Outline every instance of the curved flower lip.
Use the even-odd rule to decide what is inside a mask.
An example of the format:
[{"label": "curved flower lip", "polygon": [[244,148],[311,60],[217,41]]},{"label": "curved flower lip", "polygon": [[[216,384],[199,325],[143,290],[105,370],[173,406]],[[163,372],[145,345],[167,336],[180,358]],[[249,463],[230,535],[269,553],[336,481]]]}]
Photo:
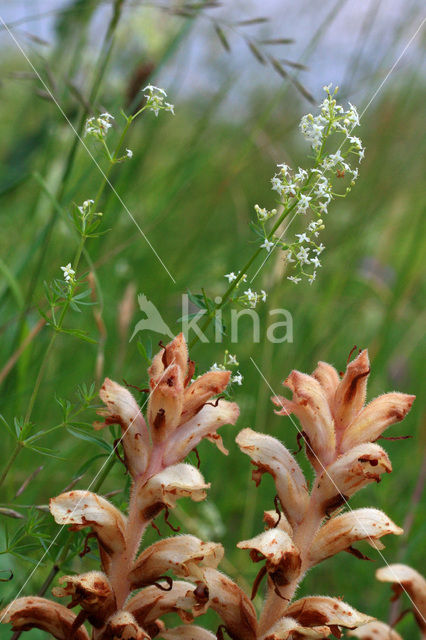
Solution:
[{"label": "curved flower lip", "polygon": [[189,464],[181,463],[167,468],[159,473],[151,477],[139,493],[138,498],[138,506],[141,511],[144,520],[148,521],[155,517],[164,507],[174,507],[179,497],[189,497],[195,501],[202,501],[206,496],[206,490],[211,486],[205,482],[203,476],[196,468]]},{"label": "curved flower lip", "polygon": [[207,589],[208,606],[217,612],[224,622],[230,636],[236,640],[255,640],[257,635],[257,624],[256,613],[253,605],[244,592],[231,580],[226,576],[215,569],[208,568],[203,571],[203,580],[200,586],[204,585]]},{"label": "curved flower lip", "polygon": [[224,555],[224,550],[221,544],[210,542],[204,542],[192,535],[182,535],[158,541],[146,549],[137,559],[128,577],[133,589],[153,583],[170,570],[178,577],[186,577],[199,578],[203,576],[200,567],[217,567]]},{"label": "curved flower lip", "polygon": [[376,620],[348,632],[348,636],[358,638],[361,640],[403,640],[399,633],[395,631],[392,627],[382,622]]},{"label": "curved flower lip", "polygon": [[163,457],[163,461],[164,465],[168,466],[177,462],[185,458],[199,443],[204,438],[211,438],[224,453],[229,453],[224,448],[220,436],[216,433],[217,429],[226,424],[235,424],[239,415],[239,409],[236,403],[226,401],[221,399],[216,403],[206,405],[193,417],[187,422],[179,427],[167,440]]},{"label": "curved flower lip", "polygon": [[330,634],[330,630],[328,626],[308,627],[300,625],[295,619],[286,616],[277,621],[259,640],[285,640],[294,637],[294,633],[299,634],[295,637],[304,638],[310,638],[316,640],[328,638]]},{"label": "curved flower lip", "polygon": [[326,514],[328,505],[338,505],[340,497],[344,496],[343,502],[363,487],[372,482],[379,482],[383,473],[388,473],[392,471],[392,466],[387,454],[379,445],[372,443],[367,443],[356,446],[340,456],[319,475],[316,481],[315,488],[320,491],[324,506],[324,510]]},{"label": "curved flower lip", "polygon": [[172,364],[176,364],[182,372],[185,383],[189,367],[188,356],[188,351],[185,339],[182,332],[173,339],[173,340],[160,350],[160,352],[155,355],[148,370],[151,388],[154,388],[164,373],[165,369]]},{"label": "curved flower lip", "polygon": [[319,361],[316,370],[312,373],[312,377],[316,379],[320,383],[329,405],[331,407],[333,403],[336,390],[340,383],[340,378],[335,368],[331,365],[322,361]]},{"label": "curved flower lip", "polygon": [[122,439],[126,465],[133,478],[142,473],[146,468],[150,444],[148,430],[140,409],[131,393],[125,388],[106,377],[99,393],[101,398],[108,408],[97,411],[99,415],[105,417],[105,423],[94,423],[94,429],[101,429],[107,425],[117,423],[121,426],[123,434]]},{"label": "curved flower lip", "polygon": [[53,587],[52,592],[55,597],[64,597],[71,596],[72,600],[68,607],[69,609],[79,604],[88,614],[89,622],[96,628],[102,627],[107,618],[114,612],[116,604],[115,597],[108,579],[104,573],[99,571],[92,571],[87,573],[73,576],[66,575],[59,578],[59,583],[65,586]]},{"label": "curved flower lip", "polygon": [[373,618],[358,611],[337,598],[321,596],[310,596],[298,600],[290,604],[285,614],[294,618],[303,626],[309,626],[313,627],[321,625],[334,626],[339,626],[349,628],[354,628],[370,622]]},{"label": "curved flower lip", "polygon": [[291,524],[299,523],[303,518],[307,508],[309,497],[303,472],[294,458],[282,443],[270,436],[258,433],[246,427],[238,434],[236,441],[243,453],[248,454],[259,470],[253,472],[253,478],[258,485],[262,473],[267,472],[273,476],[281,503]]},{"label": "curved flower lip", "polygon": [[293,535],[293,529],[283,512],[279,516],[276,510],[268,510],[264,511],[264,515],[263,520],[265,524],[268,529],[279,529],[283,531],[288,534],[292,539]]},{"label": "curved flower lip", "polygon": [[346,451],[363,442],[373,441],[380,437],[384,430],[392,424],[402,421],[410,410],[416,396],[397,392],[392,392],[380,396],[371,401],[358,415],[354,421],[348,426],[343,435],[341,443],[341,450]]},{"label": "curved flower lip", "polygon": [[310,566],[314,566],[325,559],[334,555],[341,551],[350,549],[353,543],[365,539],[372,547],[380,549],[385,547],[379,540],[382,536],[390,534],[401,535],[404,531],[399,527],[382,511],[372,508],[361,508],[335,517],[324,524],[317,533],[313,541],[309,554]]},{"label": "curved flower lip", "polygon": [[299,550],[288,534],[277,528],[265,531],[249,540],[241,541],[236,546],[241,549],[249,549],[261,554],[266,560],[266,568],[269,574],[273,574],[273,582],[278,586],[282,586],[287,584],[295,577],[299,574],[301,565],[301,556]]},{"label": "curved flower lip", "polygon": [[425,635],[426,633],[426,580],[418,571],[404,564],[392,564],[376,570],[376,577],[379,581],[394,583],[395,598],[397,598],[404,588],[411,598],[414,605],[413,612],[419,627]]},{"label": "curved flower lip", "polygon": [[181,423],[186,422],[198,413],[208,400],[224,391],[229,383],[231,375],[231,371],[209,371],[198,378],[184,390],[184,403],[181,420]]},{"label": "curved flower lip", "polygon": [[[176,627],[162,631],[161,636],[164,640],[188,640],[188,626],[185,625],[183,626]],[[196,625],[191,625],[190,630],[190,640],[217,640],[217,636],[204,628],[200,627]]]},{"label": "curved flower lip", "polygon": [[279,415],[289,415],[293,413],[300,421],[307,443],[306,451],[310,461],[316,470],[321,468],[321,464],[327,466],[333,458],[335,450],[335,435],[333,419],[325,393],[319,382],[311,376],[293,370],[283,384],[293,392],[293,397],[292,401],[280,396],[276,396],[271,399],[281,409],[275,412]]},{"label": "curved flower lip", "polygon": [[366,395],[368,377],[370,372],[370,364],[367,350],[365,349],[352,361],[347,366],[346,371],[340,383],[336,389],[332,409],[335,421],[335,426],[337,431],[345,429],[356,417],[364,406]]},{"label": "curved flower lip", "polygon": [[24,631],[31,628],[37,628],[49,633],[59,640],[68,640],[72,636],[74,640],[90,640],[87,632],[83,626],[73,629],[73,625],[76,620],[77,616],[67,608],[60,604],[37,596],[30,596],[16,599],[0,612],[0,618],[3,623],[12,623],[12,629],[15,631]]},{"label": "curved flower lip", "polygon": [[77,530],[87,527],[91,527],[95,533],[99,542],[107,553],[122,552],[125,546],[125,537],[126,519],[124,515],[106,499],[89,491],[74,490],[50,499],[50,510],[56,522],[62,525],[72,525],[72,530]]},{"label": "curved flower lip", "polygon": [[106,627],[102,635],[103,638],[108,639],[137,640],[150,640],[150,637],[144,629],[140,627],[133,615],[129,612],[125,610],[118,610],[108,621]]},{"label": "curved flower lip", "polygon": [[[183,581],[174,581],[171,590],[165,591],[160,591],[156,586],[149,586],[142,590],[130,599],[125,606],[125,610],[130,612],[141,626],[145,627],[167,613],[176,612],[184,622],[192,622],[193,615],[197,615],[197,601],[194,595],[195,588],[193,584]],[[164,583],[165,589],[168,585]]]}]

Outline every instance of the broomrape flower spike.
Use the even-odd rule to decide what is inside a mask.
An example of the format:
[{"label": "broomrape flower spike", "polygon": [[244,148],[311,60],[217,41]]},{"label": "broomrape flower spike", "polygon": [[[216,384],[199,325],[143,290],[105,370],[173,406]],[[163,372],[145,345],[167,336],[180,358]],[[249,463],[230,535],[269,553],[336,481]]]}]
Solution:
[{"label": "broomrape flower spike", "polygon": [[[223,393],[230,381],[231,372],[224,369],[208,372],[191,382],[196,365],[189,358],[184,336],[180,334],[154,357],[149,369],[150,389],[146,421],[132,395],[127,389],[108,379],[101,385],[100,396],[106,407],[98,411],[104,422],[94,424],[96,430],[111,424],[119,424],[122,430],[121,444],[124,450],[124,461],[132,481],[129,509],[127,516],[101,496],[89,491],[72,490],[51,499],[50,510],[58,524],[69,525],[72,532],[89,527],[98,544],[102,570],[61,577],[52,594],[59,599],[72,598],[68,607],[41,597],[20,597],[0,612],[0,621],[11,624],[14,631],[24,631],[37,627],[61,640],[90,640],[84,623],[93,626],[92,638],[99,640],[125,639],[148,640],[163,631],[165,638],[179,638],[179,631],[171,630],[168,637],[165,625],[159,618],[168,612],[177,612],[186,623],[204,610],[203,594],[196,585],[203,577],[202,568],[216,568],[223,555],[221,544],[204,542],[192,535],[184,535],[163,539],[138,553],[141,539],[146,528],[163,511],[167,524],[169,511],[181,497],[188,497],[195,501],[203,500],[209,487],[199,470],[183,461],[202,439],[212,440],[223,453],[227,452],[217,431],[222,425],[235,423],[239,412],[237,404],[215,397]],[[203,631],[194,626],[194,637],[203,640]],[[226,358],[236,364],[236,357],[226,353]],[[177,580],[164,575],[171,570]],[[78,615],[69,609],[79,607]]]},{"label": "broomrape flower spike", "polygon": [[[233,376],[220,364],[191,383],[195,367],[189,356],[182,333],[156,354],[149,369],[150,391],[146,422],[130,391],[106,378],[99,394],[106,407],[98,412],[105,422],[95,424],[96,430],[113,423],[121,425],[124,461],[133,482],[127,516],[101,496],[88,491],[71,490],[50,500],[50,510],[56,522],[76,530],[89,527],[99,546],[102,571],[61,576],[52,593],[56,598],[72,598],[68,607],[39,597],[17,598],[0,613],[1,619],[18,632],[37,627],[60,639],[90,640],[84,623],[92,624],[94,640],[150,640],[158,635],[167,640],[214,640],[215,634],[191,623],[211,607],[222,619],[222,625],[232,640],[288,640],[298,638],[341,638],[341,629],[360,629],[351,635],[366,639],[371,637],[399,639],[399,635],[383,635],[389,628],[334,597],[311,596],[293,600],[295,591],[307,570],[343,550],[363,558],[353,545],[363,539],[376,549],[382,549],[381,537],[403,532],[385,513],[371,507],[341,513],[341,506],[361,488],[393,470],[388,456],[376,441],[388,426],[403,419],[410,409],[415,396],[399,393],[384,394],[364,406],[370,366],[366,350],[349,363],[341,380],[334,367],[321,361],[311,376],[293,370],[284,383],[294,394],[291,400],[279,396],[272,398],[279,415],[295,415],[301,424],[300,434],[316,476],[310,492],[302,470],[291,453],[276,438],[244,428],[237,437],[237,444],[254,462],[253,479],[258,486],[264,473],[271,473],[276,486],[275,509],[263,512],[266,529],[254,537],[237,543],[239,548],[250,553],[252,561],[263,564],[253,584],[252,599],[256,595],[263,577],[267,577],[266,598],[259,617],[242,589],[217,569],[224,553],[221,545],[186,534],[160,540],[138,553],[144,530],[164,510],[166,519],[180,497],[203,500],[209,487],[198,469],[181,461],[205,438],[212,440],[226,453],[216,429],[225,424],[234,424],[238,416],[238,405],[221,399],[211,400],[224,391],[230,380],[238,385],[243,381],[239,371]],[[416,572],[402,565],[380,569],[376,576],[381,580],[398,581],[407,588],[420,612],[424,604],[424,579]],[[161,617],[174,611],[186,625],[169,628],[170,621]],[[236,357],[226,352],[224,360],[236,365]],[[69,610],[79,606],[78,615]]]}]

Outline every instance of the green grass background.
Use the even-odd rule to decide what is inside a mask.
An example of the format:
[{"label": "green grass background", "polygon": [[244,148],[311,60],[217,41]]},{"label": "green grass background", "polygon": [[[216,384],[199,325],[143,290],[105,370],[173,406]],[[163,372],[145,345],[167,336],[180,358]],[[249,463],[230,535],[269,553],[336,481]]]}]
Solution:
[{"label": "green grass background", "polygon": [[[249,459],[238,451],[233,438],[246,425],[280,438],[289,448],[296,448],[296,432],[290,420],[274,416],[269,390],[250,361],[252,357],[276,393],[292,368],[310,373],[320,358],[343,370],[352,345],[369,348],[372,365],[368,398],[393,389],[418,395],[406,422],[389,430],[389,435],[412,435],[412,439],[384,443],[393,463],[393,473],[351,499],[351,507],[373,506],[383,510],[400,526],[406,517],[424,456],[424,425],[421,407],[424,376],[424,278],[425,224],[421,130],[423,122],[424,80],[415,65],[409,65],[384,87],[363,117],[360,133],[367,149],[357,185],[347,199],[332,203],[322,240],[327,247],[316,283],[294,286],[281,276],[281,256],[275,254],[253,283],[269,291],[269,304],[261,308],[263,329],[268,325],[268,309],[282,306],[291,312],[294,323],[294,342],[271,346],[263,333],[259,344],[252,343],[250,325],[242,323],[238,344],[198,344],[191,354],[202,372],[221,359],[225,348],[237,353],[245,384],[234,392],[242,411],[237,426],[222,428],[223,439],[230,452],[227,458],[206,442],[199,447],[202,473],[212,484],[206,505],[181,502],[178,515],[182,527],[223,543],[228,557],[224,570],[250,586],[258,569],[235,543],[262,530],[262,509],[273,508],[274,485],[265,475],[258,490],[251,481]],[[219,69],[218,91],[173,98],[178,86],[168,86],[171,101],[176,103],[176,116],[147,114],[133,126],[127,142],[135,156],[112,172],[112,182],[177,281],[173,284],[113,193],[106,190],[103,200],[104,226],[110,232],[86,245],[99,280],[99,308],[106,328],[104,375],[145,387],[147,366],[134,341],[120,340],[118,328],[119,305],[130,282],[154,302],[173,331],[178,331],[181,293],[205,288],[211,297],[223,294],[227,285],[223,274],[240,269],[255,247],[249,225],[255,202],[272,208],[274,199],[268,183],[277,161],[302,166],[309,150],[297,132],[298,118],[311,107],[291,83],[271,75],[271,89],[256,91],[257,61],[247,53],[247,65],[253,65],[253,87],[243,95],[244,105],[229,105],[229,89],[234,79]],[[1,57],[0,168],[1,259],[0,264],[0,361],[3,366],[39,319],[37,307],[44,304],[43,281],[60,277],[59,267],[71,260],[77,245],[67,220],[56,214],[50,236],[46,236],[53,208],[48,195],[41,190],[35,174],[42,175],[51,193],[56,193],[74,135],[56,107],[37,93],[41,83],[15,74],[29,69],[23,57],[10,47]],[[114,45],[94,106],[116,113],[124,106],[131,73],[139,61],[149,59],[155,67],[153,80],[161,85],[162,68],[170,69],[198,27],[190,20],[169,17],[163,36],[149,40],[147,25],[140,41],[132,28],[131,10],[118,26]],[[75,439],[64,429],[40,441],[59,457],[47,457],[24,450],[16,460],[1,491],[0,502],[26,514],[26,505],[43,505],[66,486],[86,460],[104,451],[95,444]],[[96,55],[88,55],[88,28],[96,3],[76,4],[78,11],[57,22],[56,43],[47,49],[32,42],[30,56],[57,97],[71,122],[78,123],[83,106],[68,85],[71,78],[87,98],[96,68]],[[379,555],[370,549],[371,564],[342,553],[309,573],[298,594],[338,595],[360,610],[387,621],[390,589],[374,580],[374,570],[383,564]],[[73,399],[77,385],[94,381],[97,347],[60,335],[52,354],[32,418],[36,429],[47,429],[61,420],[55,396]],[[24,414],[50,334],[46,327],[25,351],[2,385],[1,412],[8,422]],[[80,144],[60,201],[66,210],[94,194],[101,180],[97,169]],[[387,562],[403,561],[421,570],[424,556],[426,527],[420,504],[416,505],[409,538],[385,538]],[[14,581],[2,585],[2,602],[12,599],[43,552],[41,542],[29,538],[25,559],[7,554],[0,555],[1,568],[14,570]],[[91,306],[79,313],[70,312],[65,326],[83,329],[98,338]],[[50,571],[52,561],[47,557],[25,587],[23,594],[34,594]],[[105,492],[126,486],[121,465],[116,464],[102,487]],[[368,97],[383,79],[383,66],[370,71],[362,88]],[[74,557],[67,566],[77,571],[98,566],[95,555],[81,559]],[[1,434],[2,467],[6,464],[14,445],[6,430]],[[418,637],[410,614],[397,626],[404,638]],[[13,500],[18,487],[41,464],[44,468],[17,500]],[[49,514],[40,512],[47,541],[58,531]],[[96,459],[76,487],[86,488],[102,462]],[[12,536],[23,521],[1,518]],[[126,505],[126,490],[112,498],[117,505]],[[157,334],[143,338],[156,349]],[[95,419],[94,409],[84,415],[87,423]],[[129,331],[142,316],[136,309]],[[288,237],[303,228],[296,221]],[[155,541],[157,533],[149,531],[145,541]],[[33,630],[27,637],[42,638],[43,633]],[[97,160],[103,162],[94,145],[90,146]],[[0,637],[9,637],[10,632],[1,627]],[[305,34],[307,47],[315,32]],[[225,65],[225,50],[217,58]],[[229,117],[236,107],[240,117]],[[25,309],[30,291],[32,305]],[[316,46],[321,48],[321,31]]]}]

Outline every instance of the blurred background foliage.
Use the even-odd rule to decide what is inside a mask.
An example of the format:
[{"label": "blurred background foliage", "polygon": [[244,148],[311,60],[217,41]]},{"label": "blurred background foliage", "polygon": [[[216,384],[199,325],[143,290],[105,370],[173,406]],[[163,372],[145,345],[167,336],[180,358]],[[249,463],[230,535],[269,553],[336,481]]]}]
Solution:
[{"label": "blurred background foliage", "polygon": [[[10,28],[60,105],[62,114],[4,28],[1,33],[0,189],[1,413],[9,425],[22,420],[51,332],[37,324],[45,304],[43,282],[60,277],[60,266],[72,260],[77,241],[57,202],[66,210],[95,195],[101,174],[73,132],[88,112],[107,109],[118,118],[121,107],[130,112],[148,80],[166,88],[177,115],[148,113],[133,125],[127,141],[135,156],[112,171],[112,184],[176,279],[173,284],[112,190],[106,190],[102,202],[104,236],[88,242],[83,270],[92,269],[96,276],[95,305],[68,314],[66,327],[86,330],[99,344],[89,344],[63,334],[55,343],[32,417],[31,434],[61,423],[62,411],[58,397],[78,404],[77,385],[98,385],[101,375],[145,387],[147,363],[135,339],[129,342],[134,326],[144,315],[137,309],[136,293],[143,293],[155,304],[172,330],[178,332],[182,292],[206,290],[212,298],[226,289],[224,274],[240,268],[255,249],[249,225],[255,202],[270,208],[275,204],[269,181],[277,162],[304,166],[308,150],[297,130],[299,117],[321,99],[322,84],[342,78],[341,99],[355,102],[363,110],[419,24],[417,3],[408,3],[386,38],[386,51],[371,38],[385,23],[379,2],[366,3],[356,33],[344,19],[345,3],[325,2],[319,15],[311,4],[292,12],[294,26],[280,14],[242,26],[234,23],[263,16],[263,3],[218,7],[213,3],[74,2],[37,4],[50,23],[48,42],[33,34],[33,17]],[[258,569],[234,544],[262,530],[262,511],[273,507],[274,485],[265,475],[258,490],[250,480],[250,464],[233,443],[238,429],[248,426],[277,436],[291,449],[296,449],[296,432],[290,420],[274,416],[269,389],[254,366],[251,357],[276,393],[292,368],[310,373],[320,358],[343,370],[352,346],[369,347],[372,364],[368,398],[393,389],[419,396],[408,418],[385,435],[411,435],[412,439],[385,442],[395,470],[378,486],[370,486],[351,500],[351,506],[374,506],[382,509],[399,525],[412,516],[409,538],[386,538],[386,561],[403,561],[421,570],[426,528],[418,500],[412,501],[422,465],[425,441],[422,402],[424,351],[424,272],[425,230],[422,143],[424,74],[411,49],[369,106],[358,132],[367,149],[357,185],[347,200],[333,202],[322,240],[327,247],[316,283],[294,286],[285,279],[282,255],[275,253],[252,285],[269,291],[268,303],[261,308],[261,340],[254,345],[249,320],[241,322],[238,343],[197,344],[192,353],[201,372],[222,359],[225,348],[237,354],[245,384],[233,390],[242,412],[237,426],[221,429],[230,457],[224,457],[209,442],[200,445],[201,470],[212,486],[206,504],[181,503],[172,518],[185,529],[224,543],[228,557],[223,569],[249,588]],[[43,506],[78,476],[77,488],[86,488],[108,455],[114,436],[104,433],[94,436],[88,426],[95,418],[96,399],[87,399],[73,429],[59,428],[36,442],[47,451],[22,447],[1,490],[1,508],[14,510],[24,518],[3,517],[0,568],[15,575],[2,589],[2,603],[14,597],[58,530]],[[342,596],[355,607],[386,621],[389,609],[387,586],[374,581],[374,572],[384,561],[371,549],[372,564],[343,553],[313,570],[299,592]],[[274,345],[265,340],[270,308],[288,308],[294,323],[294,342]],[[24,595],[38,591],[66,537],[62,533],[24,588]],[[83,536],[75,536],[71,554],[61,571],[98,566],[94,552],[80,560]],[[336,30],[344,22],[348,41],[344,59],[318,70],[322,57],[329,61]],[[120,462],[115,463],[102,485],[103,494],[127,485]],[[2,468],[6,467],[16,445],[6,427],[2,433]],[[413,620],[409,615],[397,627],[405,638],[417,637]],[[159,335],[144,333],[140,338],[147,351],[156,351]],[[296,44],[263,45],[260,40],[294,38]],[[36,478],[15,498],[23,482],[42,465]],[[110,499],[125,508],[126,488]],[[86,142],[102,167],[103,159],[95,145]],[[158,534],[152,529],[145,539],[153,542]],[[288,237],[300,230],[295,222]],[[42,638],[35,629],[27,637]]]}]

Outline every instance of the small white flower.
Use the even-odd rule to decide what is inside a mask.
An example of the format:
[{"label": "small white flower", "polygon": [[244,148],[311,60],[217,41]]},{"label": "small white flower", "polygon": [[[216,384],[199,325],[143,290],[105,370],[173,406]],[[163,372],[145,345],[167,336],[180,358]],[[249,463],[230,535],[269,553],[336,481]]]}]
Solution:
[{"label": "small white flower", "polygon": [[316,255],[315,257],[310,260],[311,264],[312,264],[317,268],[321,267],[321,263]]},{"label": "small white flower", "polygon": [[153,85],[150,84],[146,86],[142,91],[147,91],[151,93],[159,93],[163,95],[165,98],[167,95],[167,94],[164,89],[157,87]]},{"label": "small white flower", "polygon": [[210,368],[210,371],[222,371],[225,369],[224,365],[220,364],[219,365],[215,362]]},{"label": "small white flower", "polygon": [[253,292],[250,288],[244,292],[244,294],[247,298],[247,299],[250,304],[252,308],[256,308],[255,307],[257,303],[257,299],[258,297],[256,292]]},{"label": "small white flower", "polygon": [[227,364],[230,365],[238,365],[238,363],[236,355],[228,354],[227,355]]},{"label": "small white flower", "polygon": [[301,247],[296,257],[302,264],[308,264],[309,262],[309,250],[305,247]]},{"label": "small white flower", "polygon": [[303,181],[307,179],[308,176],[307,171],[299,167],[297,172],[294,176],[295,180],[299,181]]},{"label": "small white flower", "polygon": [[308,276],[309,278],[309,284],[312,284],[316,278],[316,271],[314,271],[312,275]]},{"label": "small white flower", "polygon": [[267,294],[265,290],[261,290],[261,298],[262,302],[266,302],[267,296]]},{"label": "small white flower", "polygon": [[297,236],[299,239],[299,243],[308,242],[309,242],[309,239],[305,232],[301,234],[296,234],[296,238]]},{"label": "small white flower", "polygon": [[283,184],[281,180],[278,176],[274,176],[271,180],[272,186],[272,190],[277,191],[281,196],[283,189]]},{"label": "small white flower", "polygon": [[296,284],[300,282],[302,278],[293,276],[289,276],[286,278]]},{"label": "small white flower", "polygon": [[268,253],[270,252],[272,247],[274,246],[274,242],[269,241],[267,238],[265,238],[263,244],[260,245],[261,247],[266,249]]},{"label": "small white flower", "polygon": [[127,148],[126,151],[126,155],[128,158],[132,158],[133,156],[133,152],[132,150]]},{"label": "small white flower", "polygon": [[327,203],[323,202],[319,202],[318,204],[319,210],[320,208],[321,213],[327,213],[328,209],[327,208]]},{"label": "small white flower", "polygon": [[360,161],[364,158],[365,152],[365,148],[363,148],[358,152],[359,158],[359,162],[362,162]]},{"label": "small white flower", "polygon": [[287,164],[283,163],[279,164],[276,167],[280,169],[282,174],[284,175],[288,175],[290,168]]},{"label": "small white flower", "polygon": [[305,212],[309,206],[309,203],[312,199],[313,198],[304,194],[301,194],[299,198],[298,208],[298,212],[299,211]]},{"label": "small white flower", "polygon": [[232,283],[237,277],[235,273],[233,272],[231,272],[227,274],[226,273],[224,277],[227,278],[229,283]]},{"label": "small white flower", "polygon": [[320,255],[322,253],[325,248],[325,247],[322,243],[316,248],[312,251],[318,255]]},{"label": "small white flower", "polygon": [[75,272],[72,268],[71,263],[69,263],[65,266],[61,266],[61,270],[63,271],[64,278],[66,282],[71,282],[74,280]]},{"label": "small white flower", "polygon": [[237,373],[231,378],[231,382],[238,385],[239,386],[241,386],[243,381],[243,377],[241,373],[238,370]]},{"label": "small white flower", "polygon": [[334,166],[340,162],[341,163],[345,162],[341,154],[340,150],[339,150],[334,154],[329,155],[329,160],[331,161],[332,165],[333,166]]}]

